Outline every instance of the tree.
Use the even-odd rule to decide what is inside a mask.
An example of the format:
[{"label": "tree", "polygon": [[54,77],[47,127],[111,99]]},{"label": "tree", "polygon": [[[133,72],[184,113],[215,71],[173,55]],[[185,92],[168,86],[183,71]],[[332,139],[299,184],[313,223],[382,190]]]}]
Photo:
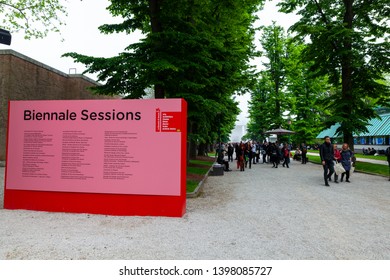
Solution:
[{"label": "tree", "polygon": [[0,27],[14,32],[24,31],[26,39],[35,38],[43,38],[50,32],[59,32],[59,27],[64,24],[64,23],[60,16],[65,16],[67,15],[65,7],[60,2],[60,0],[0,0],[0,13],[3,17]]},{"label": "tree", "polygon": [[[86,72],[98,74],[98,79],[105,84],[94,89],[101,94],[121,94],[128,98],[143,98],[146,88],[154,88],[155,98],[184,98],[188,103],[189,112],[188,117],[189,139],[197,144],[216,140],[217,130],[223,132],[232,126],[239,111],[236,103],[232,97],[234,93],[244,90],[251,81],[249,60],[254,54],[253,38],[255,33],[252,25],[255,19],[254,14],[262,0],[249,0],[243,1],[233,0],[221,2],[214,0],[189,0],[183,1],[139,0],[127,1],[113,0],[108,8],[113,15],[123,17],[124,21],[118,24],[107,24],[100,27],[103,33],[122,32],[130,33],[139,28],[146,36],[139,42],[128,46],[124,52],[113,58],[98,58],[72,53],[65,54],[88,66]],[[190,149],[194,155],[194,150]]]},{"label": "tree", "polygon": [[305,143],[313,143],[322,128],[324,120],[328,117],[329,113],[322,105],[322,101],[328,96],[331,90],[326,77],[315,77],[310,70],[313,62],[303,62],[301,57],[307,46],[298,40],[292,40],[289,45],[288,50],[288,59],[286,60],[287,78],[287,90],[291,95],[292,101],[292,105],[290,113],[292,124],[291,129],[297,132],[291,137],[296,144]]},{"label": "tree", "polygon": [[384,73],[390,68],[389,15],[389,7],[388,0],[369,1],[365,0],[346,0],[340,1],[322,0],[283,0],[279,5],[282,11],[288,13],[295,11],[302,16],[300,20],[290,28],[300,37],[310,41],[305,52],[305,61],[315,61],[310,70],[318,76],[327,76],[336,90],[336,94],[332,95],[326,100],[327,106],[332,112],[327,122],[328,126],[336,123],[340,123],[339,133],[343,135],[344,140],[353,150],[353,132],[365,132],[369,119],[376,117],[374,109],[375,105],[388,104],[389,100],[390,88],[383,83]]},{"label": "tree", "polygon": [[272,90],[270,90],[272,87],[270,81],[266,75],[262,75],[259,79],[255,88],[251,93],[251,98],[249,102],[249,121],[247,125],[247,133],[245,137],[248,139],[252,139],[258,141],[264,140],[266,136],[265,132],[270,129],[270,123],[272,126],[274,115],[272,109],[274,105],[270,102],[272,102],[270,97]]},{"label": "tree", "polygon": [[262,134],[267,130],[280,127],[287,124],[283,117],[284,112],[290,111],[291,105],[291,101],[286,91],[287,79],[287,72],[286,63],[288,59],[288,41],[284,29],[274,23],[271,26],[263,27],[262,39],[260,40],[262,47],[262,52],[266,60],[263,64],[265,69],[259,73],[259,81],[251,95],[251,100],[249,109],[250,119],[248,126],[248,131],[252,139],[257,139],[256,135]]},{"label": "tree", "polygon": [[263,28],[264,32],[261,41],[263,52],[268,61],[262,64],[267,69],[261,73],[264,80],[268,80],[268,84],[272,86],[269,88],[270,92],[268,98],[272,103],[270,110],[274,113],[272,122],[269,123],[270,129],[281,127],[284,123],[282,115],[288,108],[288,98],[283,90],[285,89],[287,76],[286,70],[286,61],[288,58],[288,41],[284,30],[281,26],[277,26],[274,21],[271,26],[265,27]]},{"label": "tree", "polygon": [[288,129],[294,130],[297,133],[287,138],[298,144],[304,142],[312,142],[321,130],[322,122],[327,116],[327,110],[324,110],[321,101],[329,95],[329,86],[326,78],[319,77],[315,77],[310,70],[313,62],[308,62],[302,61],[302,55],[307,47],[302,41],[294,39],[284,32],[283,28],[274,24],[267,27],[263,27],[264,33],[262,41],[265,56],[268,60],[264,64],[265,70],[259,73],[261,74],[255,89],[252,93],[249,111],[250,115],[250,120],[248,126],[248,136],[253,139],[261,135],[261,138],[265,138],[264,132],[272,128],[276,128],[283,126]]}]

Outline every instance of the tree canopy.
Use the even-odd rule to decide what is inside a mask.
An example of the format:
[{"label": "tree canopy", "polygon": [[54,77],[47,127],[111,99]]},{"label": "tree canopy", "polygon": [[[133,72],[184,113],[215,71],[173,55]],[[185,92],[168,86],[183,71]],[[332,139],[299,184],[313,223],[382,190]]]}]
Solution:
[{"label": "tree canopy", "polygon": [[41,38],[46,36],[50,32],[60,32],[59,27],[65,23],[61,17],[67,15],[66,8],[62,5],[60,0],[0,0],[0,12],[1,18],[0,27],[8,30],[12,32],[16,32],[23,31],[26,39],[35,38]]},{"label": "tree canopy", "polygon": [[99,28],[103,33],[124,32],[130,34],[138,28],[146,36],[140,42],[130,45],[117,56],[109,58],[99,58],[73,53],[65,54],[88,66],[86,72],[98,74],[98,79],[104,84],[94,89],[101,94],[121,94],[127,98],[144,98],[146,89],[153,87],[155,98],[185,98],[189,105],[189,122],[190,138],[199,143],[210,143],[217,138],[217,131],[229,135],[239,111],[237,104],[232,97],[234,93],[245,91],[251,83],[252,73],[248,62],[254,54],[254,29],[252,25],[255,19],[254,15],[263,0],[248,0],[244,1],[234,0],[225,1],[207,0],[166,1],[158,0],[142,1],[138,0],[128,1],[113,0],[108,8],[112,15],[122,17],[124,22],[117,24],[105,24]]},{"label": "tree canopy", "polygon": [[389,87],[384,82],[384,75],[390,66],[389,18],[390,13],[388,0],[367,1],[363,0],[346,0],[340,1],[322,0],[283,0],[279,5],[282,11],[288,13],[296,11],[301,16],[300,20],[291,27],[292,32],[296,32],[298,37],[308,41],[304,54],[305,61],[313,61],[310,69],[314,76],[327,76],[334,89],[333,93],[322,104],[332,112],[327,119],[327,127],[340,122],[339,133],[343,135],[344,141],[353,148],[353,132],[365,132],[369,119],[376,117],[374,106],[388,104],[390,93]]},{"label": "tree canopy", "polygon": [[265,59],[263,66],[264,70],[259,73],[259,78],[255,88],[251,95],[251,99],[249,108],[250,118],[247,137],[254,139],[265,138],[264,131],[281,127],[294,130],[296,134],[290,137],[296,144],[313,141],[320,131],[323,112],[321,107],[318,101],[323,99],[327,95],[328,84],[326,79],[319,77],[314,77],[309,69],[313,62],[302,62],[302,55],[307,47],[299,40],[294,40],[290,35],[286,33],[282,27],[274,23],[270,26],[266,26],[262,27],[263,32],[261,41],[262,53]]}]

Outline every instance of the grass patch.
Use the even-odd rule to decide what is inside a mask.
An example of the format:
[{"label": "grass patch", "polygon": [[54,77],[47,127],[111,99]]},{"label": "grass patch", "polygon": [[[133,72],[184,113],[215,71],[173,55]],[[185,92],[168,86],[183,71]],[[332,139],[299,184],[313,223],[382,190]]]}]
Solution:
[{"label": "grass patch", "polygon": [[209,168],[208,166],[208,168],[196,167],[191,166],[187,166],[187,174],[199,174],[203,175],[206,174]]},{"label": "grass patch", "polygon": [[[356,158],[360,158],[371,159],[387,161],[387,157],[384,155],[376,155],[378,156],[370,155],[365,155],[357,153],[356,155],[355,153]],[[308,150],[309,153],[312,153],[319,154],[319,150]]]},{"label": "grass patch", "polygon": [[373,174],[383,175],[384,176],[388,176],[389,174],[389,167],[385,165],[376,164],[363,162],[357,162],[355,167],[357,171],[365,172]]},{"label": "grass patch", "polygon": [[187,179],[186,191],[187,193],[191,193],[194,192],[199,183],[197,180],[193,180]]},{"label": "grass patch", "polygon": [[212,167],[210,166],[214,163],[214,159],[212,158],[211,157],[212,161],[198,160],[190,160],[190,164],[194,164],[205,165],[209,167]]},{"label": "grass patch", "polygon": [[368,155],[356,154],[354,155],[358,158],[364,158],[369,159],[380,160],[387,161],[387,157],[384,155],[372,156],[374,155]]},{"label": "grass patch", "polygon": [[190,193],[194,191],[198,185],[203,179],[210,168],[213,164],[214,162],[214,158],[204,158],[206,159],[202,159],[190,160],[188,165],[187,168],[187,185],[186,189],[187,193]]},{"label": "grass patch", "polygon": [[311,155],[307,155],[307,157],[309,161],[314,163],[321,164],[321,158],[318,156]]},{"label": "grass patch", "polygon": [[[377,164],[365,162],[356,162],[355,169],[356,171],[368,173],[378,175],[388,176],[389,174],[389,167],[386,165]],[[321,157],[308,155],[309,161],[317,164],[321,164],[321,162],[320,158]]]}]

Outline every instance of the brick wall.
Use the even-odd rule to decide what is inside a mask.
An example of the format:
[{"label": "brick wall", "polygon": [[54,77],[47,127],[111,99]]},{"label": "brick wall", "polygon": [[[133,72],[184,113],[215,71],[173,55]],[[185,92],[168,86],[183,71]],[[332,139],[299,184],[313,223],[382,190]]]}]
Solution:
[{"label": "brick wall", "polygon": [[57,70],[25,56],[12,50],[0,50],[0,161],[4,161],[6,154],[6,138],[8,115],[8,100],[58,100],[81,99],[111,99],[112,97],[97,95],[92,94],[88,88],[97,85],[96,82],[82,75],[68,75]]}]

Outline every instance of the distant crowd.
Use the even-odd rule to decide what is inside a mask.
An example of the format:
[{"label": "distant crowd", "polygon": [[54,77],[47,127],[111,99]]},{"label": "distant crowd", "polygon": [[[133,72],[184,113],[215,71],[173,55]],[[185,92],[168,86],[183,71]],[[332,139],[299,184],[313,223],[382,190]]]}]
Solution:
[{"label": "distant crowd", "polygon": [[[236,168],[243,172],[247,168],[251,169],[252,164],[272,164],[272,168],[278,168],[280,164],[284,167],[289,168],[290,158],[299,161],[303,164],[308,163],[307,154],[308,148],[305,143],[301,143],[300,147],[296,148],[293,155],[291,145],[286,143],[272,142],[262,142],[250,141],[244,142],[242,141],[238,143],[223,143],[217,144],[216,149],[217,162],[224,166],[224,171],[231,171],[231,163],[236,159]],[[338,184],[338,175],[341,175],[341,182],[343,182],[345,176],[346,182],[350,182],[350,176],[354,169],[356,158],[353,151],[350,150],[348,144],[345,142],[339,150],[336,144],[331,144],[330,136],[325,136],[323,144],[311,148],[319,149],[319,153],[324,170],[324,176],[325,186],[329,186],[329,182],[332,181],[332,175],[334,175],[333,181]],[[389,165],[389,181],[390,179],[390,146],[385,151]],[[372,154],[376,152],[374,148],[363,150],[363,154]]]},{"label": "distant crowd", "polygon": [[[231,171],[230,163],[236,160],[236,167],[241,171],[245,171],[246,168],[252,169],[252,164],[264,163],[262,164],[271,163],[273,168],[277,168],[281,163],[283,167],[289,168],[290,159],[292,156],[294,160],[301,161],[303,165],[307,163],[307,159],[306,155],[307,151],[307,146],[303,144],[295,150],[294,157],[291,152],[291,145],[286,143],[282,144],[278,142],[264,142],[262,143],[253,141],[241,142],[237,143],[217,144],[216,148],[217,162],[224,165],[225,171]],[[227,161],[225,158],[227,155]]]}]

